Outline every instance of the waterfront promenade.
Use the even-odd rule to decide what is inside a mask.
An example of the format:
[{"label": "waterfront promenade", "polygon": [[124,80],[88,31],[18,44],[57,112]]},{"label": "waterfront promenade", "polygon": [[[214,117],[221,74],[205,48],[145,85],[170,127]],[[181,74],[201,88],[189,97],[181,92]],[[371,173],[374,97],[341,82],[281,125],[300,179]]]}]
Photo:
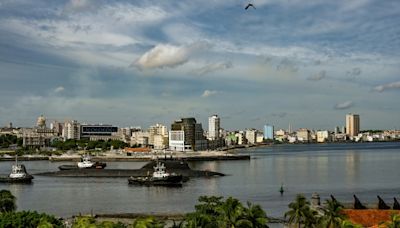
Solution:
[{"label": "waterfront promenade", "polygon": [[[202,161],[225,160],[245,160],[250,159],[250,155],[236,154],[238,153],[223,151],[206,151],[184,152],[173,152],[167,151],[166,153],[160,152],[138,153],[129,155],[108,151],[107,152],[93,153],[92,160],[95,161],[147,161],[157,159],[173,159],[193,161]],[[37,155],[27,155],[19,156],[18,159],[22,161],[45,160],[49,160],[54,162],[69,161],[78,161],[82,158],[80,154],[86,153],[83,151],[73,153],[65,153],[61,155],[53,155],[49,156]],[[16,160],[14,156],[5,155],[7,156],[0,156],[0,161],[11,161]]]}]

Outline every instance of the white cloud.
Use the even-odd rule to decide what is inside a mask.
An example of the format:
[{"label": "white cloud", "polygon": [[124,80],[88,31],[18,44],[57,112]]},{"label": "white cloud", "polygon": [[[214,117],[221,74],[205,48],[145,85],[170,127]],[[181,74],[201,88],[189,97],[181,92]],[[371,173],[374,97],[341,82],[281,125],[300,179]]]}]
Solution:
[{"label": "white cloud", "polygon": [[60,86],[56,88],[53,90],[55,93],[60,93],[64,91],[66,89],[62,86]]},{"label": "white cloud", "polygon": [[219,93],[218,91],[212,90],[205,90],[201,96],[202,97],[206,98],[207,97],[213,96]]},{"label": "white cloud", "polygon": [[307,80],[314,81],[318,81],[324,79],[326,76],[326,71],[324,70],[321,71],[313,75],[308,77]]},{"label": "white cloud", "polygon": [[209,64],[201,68],[194,70],[194,74],[195,73],[199,75],[204,75],[213,72],[228,69],[233,67],[232,62],[228,61],[226,62],[221,62],[217,63]]},{"label": "white cloud", "polygon": [[131,66],[135,66],[140,69],[148,69],[170,67],[175,67],[182,64],[186,63],[189,59],[191,55],[200,50],[208,47],[208,44],[204,42],[199,42],[186,46],[176,46],[168,44],[159,44],[150,50],[145,53],[133,63],[132,62]]},{"label": "white cloud", "polygon": [[383,92],[384,90],[391,89],[400,89],[400,81],[396,81],[398,82],[394,82],[386,84],[381,85],[374,87],[374,89],[372,90],[379,92]]},{"label": "white cloud", "polygon": [[334,107],[335,109],[344,110],[342,109],[347,109],[353,106],[353,102],[351,101],[344,101],[346,102],[336,104]]}]

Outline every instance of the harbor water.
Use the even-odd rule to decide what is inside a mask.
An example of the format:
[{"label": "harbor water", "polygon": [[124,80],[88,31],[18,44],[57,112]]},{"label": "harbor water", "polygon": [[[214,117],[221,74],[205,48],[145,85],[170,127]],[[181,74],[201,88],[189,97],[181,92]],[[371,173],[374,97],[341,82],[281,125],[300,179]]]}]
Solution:
[{"label": "harbor water", "polygon": [[[155,212],[176,213],[193,211],[199,196],[206,195],[232,196],[239,199],[244,203],[248,201],[261,205],[271,217],[283,217],[284,212],[288,210],[287,205],[294,199],[296,194],[302,193],[309,197],[316,191],[321,197],[321,201],[327,199],[331,193],[341,202],[352,202],[355,193],[362,202],[375,203],[379,194],[387,203],[393,203],[393,197],[400,197],[400,143],[392,143],[329,144],[287,145],[280,145],[242,150],[238,153],[251,155],[251,160],[190,162],[191,169],[210,170],[225,173],[225,177],[195,178],[191,179],[179,188],[129,186],[126,178],[80,178],[35,176],[32,185],[10,184],[0,184],[0,189],[9,189],[17,198],[18,210],[35,210],[65,217],[80,214]],[[59,165],[73,163],[65,162],[35,161],[24,162],[29,173],[33,174],[48,171],[56,171]],[[107,168],[130,168],[134,169],[142,167],[146,162],[107,162]],[[8,174],[13,162],[0,162],[0,174]],[[282,196],[279,191],[282,184],[285,191]]]}]

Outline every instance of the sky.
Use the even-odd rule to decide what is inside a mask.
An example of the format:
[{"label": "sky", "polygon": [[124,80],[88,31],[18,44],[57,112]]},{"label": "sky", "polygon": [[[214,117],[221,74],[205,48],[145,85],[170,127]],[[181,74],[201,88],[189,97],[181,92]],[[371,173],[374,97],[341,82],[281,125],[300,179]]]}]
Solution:
[{"label": "sky", "polygon": [[[226,129],[262,128],[267,123],[283,129],[291,128],[328,129],[345,125],[345,115],[352,112],[360,115],[361,129],[400,129],[400,0],[245,0],[175,0],[120,1],[94,0],[0,0],[0,127],[10,122],[18,126],[33,126],[38,116],[43,114],[49,121],[75,119],[81,122],[111,124],[122,127],[139,126],[145,128],[156,123],[162,123],[168,126],[175,120],[184,117],[194,117],[207,129],[209,115],[218,114],[221,119],[221,126]],[[256,8],[243,9],[250,1]]]}]

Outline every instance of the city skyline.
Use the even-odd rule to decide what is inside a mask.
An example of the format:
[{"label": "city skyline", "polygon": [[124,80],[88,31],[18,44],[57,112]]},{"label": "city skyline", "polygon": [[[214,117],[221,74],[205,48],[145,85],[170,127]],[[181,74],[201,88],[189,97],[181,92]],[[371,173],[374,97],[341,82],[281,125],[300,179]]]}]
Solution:
[{"label": "city skyline", "polygon": [[345,114],[356,113],[362,117],[361,129],[399,129],[400,106],[395,102],[400,93],[399,36],[400,3],[396,1],[342,0],[333,2],[317,1],[285,1],[263,0],[255,1],[256,10],[244,11],[245,2],[225,0],[208,2],[198,1],[141,2],[76,0],[66,1],[34,1],[20,0],[0,2],[0,92],[0,126],[12,121],[15,126],[32,126],[38,115],[43,114],[50,119],[76,119],[83,122],[107,123],[119,126],[149,126],[158,122],[168,124],[181,117],[194,117],[201,123],[206,124],[209,116],[216,113],[221,119],[221,127],[227,129],[260,128],[267,123],[285,129],[291,124],[294,128],[327,129],[345,125]]}]

